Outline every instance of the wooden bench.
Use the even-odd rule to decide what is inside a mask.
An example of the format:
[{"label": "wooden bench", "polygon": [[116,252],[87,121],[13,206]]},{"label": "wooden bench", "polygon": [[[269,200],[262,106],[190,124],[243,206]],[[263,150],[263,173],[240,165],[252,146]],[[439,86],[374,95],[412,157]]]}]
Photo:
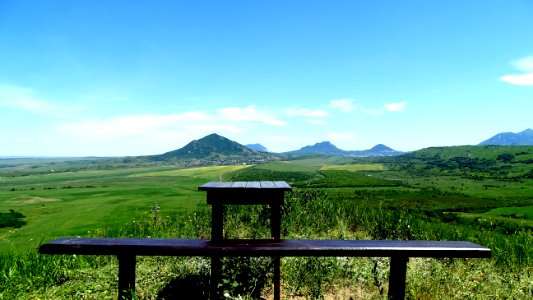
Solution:
[{"label": "wooden bench", "polygon": [[215,241],[195,239],[155,239],[133,238],[61,238],[40,246],[39,252],[43,254],[111,255],[118,256],[119,268],[119,299],[130,299],[135,288],[135,274],[136,256],[190,256],[223,257],[237,256],[248,257],[266,256],[272,257],[311,256],[359,257],[391,257],[388,299],[403,299],[405,295],[405,283],[407,263],[410,257],[453,258],[487,258],[491,256],[491,250],[470,242],[452,241],[408,241],[386,240],[282,240],[278,241],[268,240],[227,240]]}]

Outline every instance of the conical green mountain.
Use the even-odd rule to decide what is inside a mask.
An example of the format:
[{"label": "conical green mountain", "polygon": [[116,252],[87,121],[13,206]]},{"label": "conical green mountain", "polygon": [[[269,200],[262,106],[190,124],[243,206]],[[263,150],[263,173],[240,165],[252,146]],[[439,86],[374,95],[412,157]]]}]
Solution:
[{"label": "conical green mountain", "polygon": [[168,159],[172,158],[207,158],[214,155],[235,156],[252,156],[257,154],[257,153],[242,145],[217,134],[211,134],[198,140],[194,140],[182,148],[165,153],[160,157]]}]

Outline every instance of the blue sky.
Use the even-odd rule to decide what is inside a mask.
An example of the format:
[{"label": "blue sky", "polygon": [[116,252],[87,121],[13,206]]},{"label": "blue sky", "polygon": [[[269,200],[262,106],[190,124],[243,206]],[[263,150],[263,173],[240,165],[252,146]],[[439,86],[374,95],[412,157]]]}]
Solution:
[{"label": "blue sky", "polygon": [[113,156],[157,154],[183,147],[188,142],[211,133],[218,133],[242,144],[259,143],[276,152],[294,150],[316,142],[329,141],[344,150],[364,150],[381,143],[398,150],[410,151],[427,147],[476,144],[500,132],[517,132],[533,126],[533,1],[363,1],[29,1],[1,0],[0,8],[0,156]]}]

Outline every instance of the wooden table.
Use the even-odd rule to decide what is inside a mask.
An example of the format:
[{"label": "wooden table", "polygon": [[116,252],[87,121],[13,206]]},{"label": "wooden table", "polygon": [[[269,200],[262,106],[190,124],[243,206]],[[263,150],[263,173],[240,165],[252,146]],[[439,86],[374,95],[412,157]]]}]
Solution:
[{"label": "wooden table", "polygon": [[[212,205],[212,231],[211,238],[213,242],[222,242],[224,239],[223,227],[224,211],[224,205],[269,205],[271,210],[271,236],[273,241],[277,242],[281,241],[281,209],[283,205],[285,192],[293,190],[285,181],[253,181],[251,182],[209,182],[199,187],[198,190],[207,192],[207,204]],[[211,286],[211,299],[218,298],[217,283],[220,281],[221,265],[220,257],[212,257]],[[280,300],[280,256],[273,257],[274,271],[274,300]]]}]

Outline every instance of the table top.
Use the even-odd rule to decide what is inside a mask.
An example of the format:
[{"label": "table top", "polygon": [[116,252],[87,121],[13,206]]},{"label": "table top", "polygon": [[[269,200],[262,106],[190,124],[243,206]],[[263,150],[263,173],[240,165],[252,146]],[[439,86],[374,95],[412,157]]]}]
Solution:
[{"label": "table top", "polygon": [[259,189],[264,190],[291,191],[292,189],[289,184],[284,181],[250,181],[248,182],[209,182],[197,188],[202,191],[217,191],[244,190],[242,189],[250,190],[254,190]]}]

